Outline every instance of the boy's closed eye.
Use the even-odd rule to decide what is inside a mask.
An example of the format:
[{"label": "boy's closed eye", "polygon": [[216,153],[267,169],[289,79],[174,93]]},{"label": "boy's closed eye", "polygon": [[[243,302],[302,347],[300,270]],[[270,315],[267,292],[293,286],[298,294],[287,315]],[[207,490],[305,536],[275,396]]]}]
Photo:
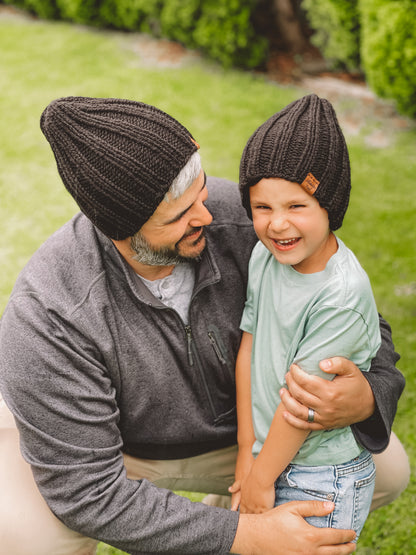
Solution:
[{"label": "boy's closed eye", "polygon": [[252,205],[252,210],[270,210],[271,208],[269,206],[265,205]]}]

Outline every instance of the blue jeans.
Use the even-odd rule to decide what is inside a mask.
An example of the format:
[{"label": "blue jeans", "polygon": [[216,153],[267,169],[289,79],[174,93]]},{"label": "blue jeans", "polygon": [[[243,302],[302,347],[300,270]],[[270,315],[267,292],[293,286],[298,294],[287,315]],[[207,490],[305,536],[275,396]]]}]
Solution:
[{"label": "blue jeans", "polygon": [[328,500],[334,502],[335,508],[333,512],[323,517],[311,517],[305,518],[309,523],[317,527],[329,527],[341,529],[354,529],[358,537],[368,515],[373,494],[375,481],[375,467],[371,454],[364,450],[358,457],[346,463],[332,466],[305,466],[294,464],[289,465],[281,475],[276,482],[276,501],[275,506],[292,501],[307,500]]}]

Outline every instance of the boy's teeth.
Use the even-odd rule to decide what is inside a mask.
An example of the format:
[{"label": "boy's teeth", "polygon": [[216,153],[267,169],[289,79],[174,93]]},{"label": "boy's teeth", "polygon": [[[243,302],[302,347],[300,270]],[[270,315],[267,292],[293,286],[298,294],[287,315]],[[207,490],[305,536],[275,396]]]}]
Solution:
[{"label": "boy's teeth", "polygon": [[295,239],[290,239],[288,240],[284,240],[278,241],[279,244],[283,244],[282,245],[291,243],[295,241]]}]

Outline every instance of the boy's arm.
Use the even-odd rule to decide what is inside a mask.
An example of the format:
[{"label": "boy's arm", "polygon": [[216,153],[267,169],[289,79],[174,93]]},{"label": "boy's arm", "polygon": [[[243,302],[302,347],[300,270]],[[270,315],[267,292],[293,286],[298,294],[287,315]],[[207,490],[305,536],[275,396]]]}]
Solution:
[{"label": "boy's arm", "polygon": [[235,478],[235,483],[228,489],[232,495],[232,501],[231,506],[232,510],[237,510],[240,503],[240,496],[241,484],[248,474],[254,461],[252,454],[252,447],[255,441],[255,437],[252,419],[251,402],[251,377],[250,379],[251,365],[252,334],[244,331],[242,338],[236,362],[236,384],[237,414],[238,430],[237,434],[238,448],[238,454],[236,463]]},{"label": "boy's arm", "polygon": [[[387,322],[380,316],[380,327],[382,342],[379,350],[372,362],[370,372],[363,373],[351,361],[338,357],[330,360],[325,371],[336,375],[335,379],[329,384],[320,377],[306,374],[294,364],[286,377],[289,390],[282,390],[281,398],[286,410],[287,419],[292,425],[302,429],[313,430],[335,428],[351,425],[355,436],[362,445],[372,452],[378,453],[387,447],[398,400],[403,390],[405,382],[404,377],[395,366],[400,357],[395,351],[391,336],[391,329]],[[315,410],[315,423],[307,423],[308,407]]]},{"label": "boy's arm", "polygon": [[251,398],[251,361],[252,341],[253,335],[247,332],[243,332],[242,338],[236,362],[236,387],[237,409],[237,415],[238,427],[237,438],[239,449],[248,447],[251,451],[255,438],[252,419]]},{"label": "boy's arm", "polygon": [[274,506],[275,497],[274,482],[295,456],[310,432],[295,428],[285,421],[283,417],[284,406],[280,404],[275,413],[265,443],[256,459],[242,491],[243,498],[240,509],[241,512],[265,512]]}]

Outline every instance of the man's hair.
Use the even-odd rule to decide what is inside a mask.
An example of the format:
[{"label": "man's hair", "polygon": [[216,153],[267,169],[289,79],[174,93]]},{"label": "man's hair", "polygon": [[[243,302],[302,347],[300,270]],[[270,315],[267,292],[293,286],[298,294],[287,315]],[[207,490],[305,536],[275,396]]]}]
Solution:
[{"label": "man's hair", "polygon": [[201,159],[198,151],[193,153],[188,161],[173,181],[168,191],[165,195],[164,200],[168,202],[176,199],[183,195],[200,173],[202,168]]}]

